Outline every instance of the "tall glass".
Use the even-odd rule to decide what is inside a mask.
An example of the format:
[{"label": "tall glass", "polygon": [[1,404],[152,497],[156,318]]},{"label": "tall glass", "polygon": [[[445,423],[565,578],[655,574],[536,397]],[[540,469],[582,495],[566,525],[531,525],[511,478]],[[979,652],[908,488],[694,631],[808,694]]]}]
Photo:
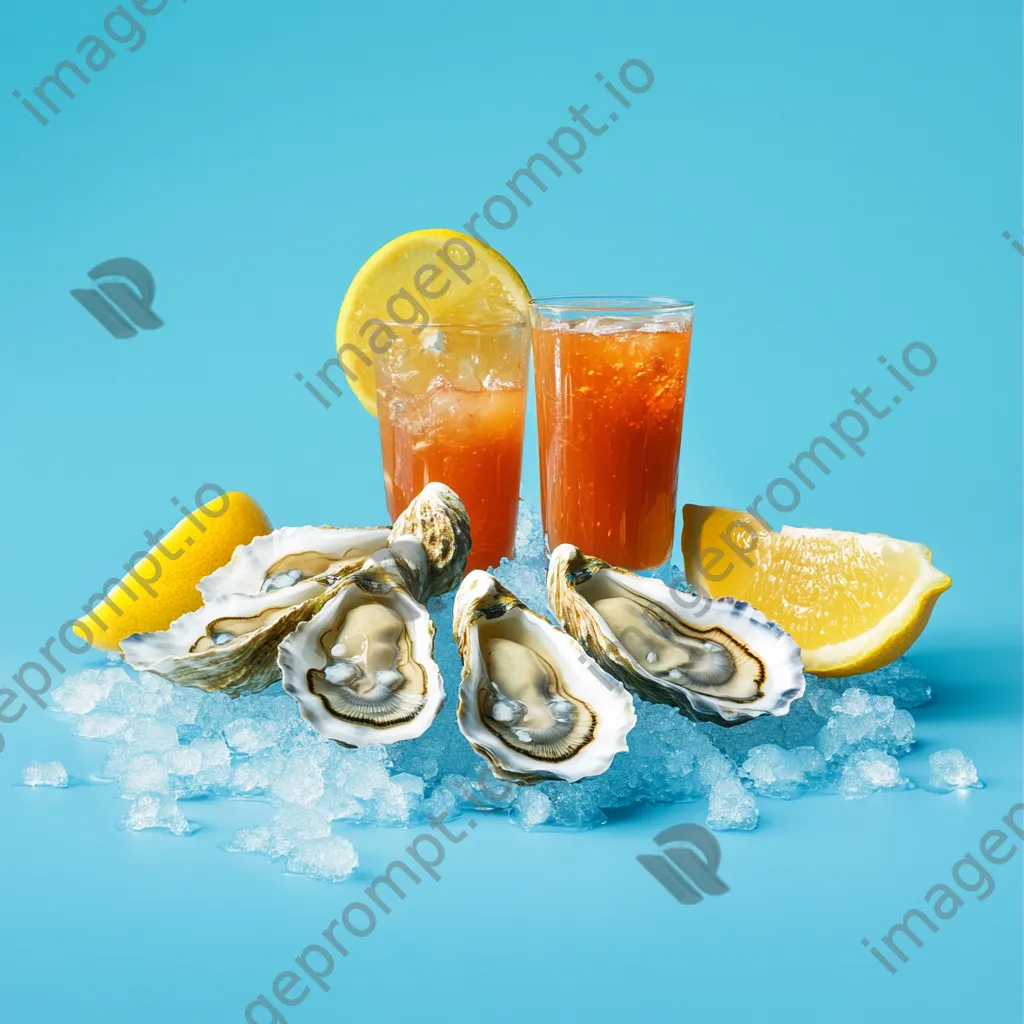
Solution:
[{"label": "tall glass", "polygon": [[547,549],[568,541],[587,553],[632,570],[660,569],[670,557],[674,536],[678,465],[694,304],[679,299],[615,297],[543,297],[531,303],[540,458],[542,511]]},{"label": "tall glass", "polygon": [[530,343],[530,328],[525,319],[485,325],[432,323],[412,334],[408,324],[389,325],[399,337],[375,359],[377,402],[388,509],[393,520],[428,482],[442,482],[454,489],[468,508],[473,545],[467,569],[488,568],[513,555],[521,469]]}]

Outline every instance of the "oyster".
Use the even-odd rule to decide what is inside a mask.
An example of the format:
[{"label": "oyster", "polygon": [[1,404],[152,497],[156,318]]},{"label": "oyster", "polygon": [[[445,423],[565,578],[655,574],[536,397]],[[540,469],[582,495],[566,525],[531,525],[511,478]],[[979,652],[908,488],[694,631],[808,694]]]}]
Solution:
[{"label": "oyster", "polygon": [[203,579],[197,586],[206,601],[237,594],[253,595],[288,589],[305,580],[322,576],[339,577],[360,567],[368,556],[387,543],[390,528],[344,528],[304,526],[281,528],[236,548],[229,562]]},{"label": "oyster", "polygon": [[335,588],[321,609],[280,644],[279,662],[284,689],[298,701],[302,716],[323,735],[351,747],[412,739],[424,733],[445,702],[443,679],[433,657],[434,626],[423,604],[431,596],[454,589],[461,578],[471,543],[468,515],[461,500],[449,487],[429,483],[397,520],[388,537],[388,546],[372,554],[358,571],[349,575]]},{"label": "oyster", "polygon": [[445,700],[442,676],[433,658],[434,626],[424,606],[412,597],[408,588],[409,573],[400,557],[386,551],[369,559],[362,569],[346,578],[321,609],[282,641],[278,657],[284,689],[297,700],[302,716],[320,733],[349,747],[395,742],[421,736],[442,708]]},{"label": "oyster", "polygon": [[231,595],[219,597],[180,617],[166,631],[133,635],[122,641],[121,647],[126,660],[133,668],[156,673],[175,683],[236,696],[246,691],[260,691],[281,677],[276,661],[279,642],[300,623],[311,616],[327,598],[330,590],[322,581],[308,580],[283,590],[253,595]]},{"label": "oyster", "polygon": [[583,554],[573,545],[562,544],[551,554],[547,582],[549,603],[559,621],[605,669],[646,700],[673,705],[691,717],[733,724],[766,714],[783,715],[806,688],[799,648],[788,634],[747,603],[730,598],[711,599],[678,591],[655,579],[642,577]]},{"label": "oyster", "polygon": [[636,721],[631,697],[619,682],[600,668],[568,634],[528,608],[489,574],[478,569],[467,576],[455,599],[453,630],[463,664],[458,711],[459,728],[475,750],[487,759],[497,777],[529,784],[556,778],[571,782],[605,772],[617,753],[627,750],[626,737]]}]

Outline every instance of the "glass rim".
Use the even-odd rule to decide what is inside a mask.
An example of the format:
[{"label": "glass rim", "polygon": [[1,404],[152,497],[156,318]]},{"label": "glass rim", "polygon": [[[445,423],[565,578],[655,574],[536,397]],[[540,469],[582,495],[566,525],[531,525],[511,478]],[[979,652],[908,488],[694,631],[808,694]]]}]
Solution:
[{"label": "glass rim", "polygon": [[653,296],[618,295],[557,295],[531,298],[530,305],[532,310],[557,313],[575,312],[613,314],[620,313],[633,315],[692,312],[695,304],[690,300],[657,295]]},{"label": "glass rim", "polygon": [[376,326],[389,327],[404,330],[411,330],[418,335],[431,328],[456,328],[464,330],[484,330],[495,328],[523,326],[528,327],[530,323],[528,312],[511,317],[472,321],[467,319],[459,320],[442,320],[428,319],[426,323],[412,322],[403,322],[375,317],[370,321]]}]

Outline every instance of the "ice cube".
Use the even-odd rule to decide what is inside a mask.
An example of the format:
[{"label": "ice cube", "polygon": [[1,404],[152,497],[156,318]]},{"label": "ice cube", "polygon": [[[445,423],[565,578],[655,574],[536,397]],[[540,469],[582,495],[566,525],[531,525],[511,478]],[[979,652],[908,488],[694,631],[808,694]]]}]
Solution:
[{"label": "ice cube", "polygon": [[756,828],[759,816],[754,797],[735,776],[718,778],[711,788],[709,796],[709,808],[706,820],[707,826],[714,830],[751,830]]},{"label": "ice cube", "polygon": [[530,830],[547,822],[552,814],[552,802],[546,794],[535,787],[523,787],[515,798],[510,814],[511,820],[525,830]]},{"label": "ice cube", "polygon": [[51,699],[57,708],[67,714],[77,716],[87,715],[109,696],[115,685],[122,681],[130,681],[124,670],[107,668],[107,669],[88,669],[70,676],[52,692]]},{"label": "ice cube", "polygon": [[435,327],[431,327],[425,329],[422,333],[420,339],[421,348],[426,352],[430,352],[436,355],[444,354],[446,347],[446,341],[443,331]]},{"label": "ice cube", "polygon": [[116,684],[107,701],[108,709],[135,717],[160,715],[172,702],[176,688],[169,682],[154,674],[142,672],[136,680],[126,677]]},{"label": "ice cube", "polygon": [[159,757],[154,754],[141,754],[129,757],[120,774],[120,784],[124,793],[132,795],[144,793],[168,793],[170,788],[166,768]]},{"label": "ice cube", "polygon": [[186,777],[195,777],[203,768],[203,757],[201,749],[190,746],[177,746],[165,752],[164,762],[169,771],[176,775]]},{"label": "ice cube", "polygon": [[826,766],[823,756],[813,747],[803,746],[788,750],[774,744],[764,744],[751,749],[741,769],[742,774],[752,781],[755,791],[760,795],[789,799],[820,783],[824,777]]},{"label": "ice cube", "polygon": [[236,831],[227,849],[231,852],[264,853],[268,851],[271,839],[271,831],[268,826],[262,825],[240,829]]},{"label": "ice cube", "polygon": [[524,499],[520,499],[517,520],[515,538],[515,562],[525,566],[546,569],[544,550],[543,530],[540,515],[536,508]]},{"label": "ice cube", "polygon": [[275,776],[276,758],[263,756],[249,758],[233,766],[228,786],[232,793],[239,795],[251,795],[265,792],[270,786]]},{"label": "ice cube", "polygon": [[841,697],[832,704],[831,716],[818,734],[816,745],[827,761],[846,757],[856,751],[876,746],[893,754],[906,753],[914,742],[914,719],[907,710],[896,710],[892,697],[872,695],[861,689],[854,687],[845,690]]},{"label": "ice cube", "polygon": [[376,788],[373,793],[374,818],[381,823],[400,824],[407,824],[412,816],[418,811],[422,800],[424,785],[423,780],[404,774],[394,775],[386,784]]},{"label": "ice cube", "polygon": [[720,781],[733,778],[735,774],[735,767],[732,761],[717,749],[712,748],[703,752],[699,762],[699,769],[702,784],[706,787],[713,788],[716,783]]},{"label": "ice cube", "polygon": [[925,705],[932,699],[932,691],[923,673],[909,664],[903,657],[896,661],[873,672],[852,678],[847,681],[874,694],[891,696],[897,708],[905,709]]},{"label": "ice cube", "polygon": [[865,797],[882,789],[907,788],[912,784],[901,776],[899,763],[895,758],[876,748],[869,748],[853,753],[844,765],[840,781],[840,794],[848,799]]},{"label": "ice cube", "polygon": [[324,794],[324,779],[321,767],[311,757],[297,757],[284,775],[274,780],[271,785],[271,793],[278,801],[309,807],[315,804]]},{"label": "ice cube", "polygon": [[601,317],[596,316],[573,322],[569,328],[571,332],[602,335],[627,332],[633,329],[633,321],[626,317]]},{"label": "ice cube", "polygon": [[288,857],[287,868],[289,872],[327,881],[341,881],[350,876],[358,864],[358,858],[355,849],[349,840],[337,835],[331,835],[327,837],[305,841],[297,845]]},{"label": "ice cube", "polygon": [[437,788],[423,803],[423,812],[428,818],[439,819],[446,821],[452,820],[459,815],[459,801],[452,791],[442,786]]},{"label": "ice cube", "polygon": [[86,739],[112,740],[123,735],[129,723],[127,716],[96,711],[81,717],[76,727],[76,735]]},{"label": "ice cube", "polygon": [[361,801],[352,796],[343,785],[330,784],[325,786],[324,795],[315,803],[315,809],[323,813],[332,821],[341,820],[357,821],[362,820],[369,815],[374,804]]},{"label": "ice cube", "polygon": [[164,710],[168,721],[175,725],[191,725],[195,723],[204,700],[209,700],[211,696],[196,688],[181,686],[175,689],[171,696],[171,700]]},{"label": "ice cube", "polygon": [[64,765],[58,761],[49,762],[29,762],[22,771],[22,780],[24,785],[34,787],[39,786],[59,788],[66,788],[68,784],[68,776]]},{"label": "ice cube", "polygon": [[222,729],[225,739],[232,750],[244,754],[251,754],[272,747],[280,737],[281,729],[275,721],[257,719],[247,716],[232,720]]},{"label": "ice cube", "polygon": [[190,746],[201,754],[201,767],[194,777],[196,784],[204,789],[211,790],[227,787],[231,774],[230,752],[225,742],[219,738],[195,739]]},{"label": "ice cube", "polygon": [[147,717],[136,720],[129,725],[124,733],[124,741],[136,751],[157,753],[165,751],[178,745],[178,736],[175,727],[169,723],[153,718]]},{"label": "ice cube", "polygon": [[983,788],[973,761],[956,748],[939,750],[929,756],[929,784],[932,788],[945,791],[959,790],[969,788]]},{"label": "ice cube", "polygon": [[577,786],[559,785],[552,801],[552,823],[565,827],[577,829],[590,829],[606,823],[607,818],[585,789]]},{"label": "ice cube", "polygon": [[166,796],[152,793],[142,793],[135,799],[123,821],[123,827],[133,832],[147,829],[166,829],[175,835],[182,836],[190,834],[192,828],[174,800]]},{"label": "ice cube", "polygon": [[272,856],[286,856],[299,845],[313,839],[323,838],[331,835],[331,823],[327,816],[318,810],[300,807],[284,807],[274,814],[269,823],[269,837],[266,851]]}]

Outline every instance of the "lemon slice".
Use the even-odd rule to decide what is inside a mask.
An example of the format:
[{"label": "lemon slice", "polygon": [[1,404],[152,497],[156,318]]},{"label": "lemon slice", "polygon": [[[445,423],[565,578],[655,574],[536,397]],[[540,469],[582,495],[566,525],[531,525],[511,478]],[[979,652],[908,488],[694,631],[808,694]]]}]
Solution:
[{"label": "lemon slice", "polygon": [[746,512],[687,504],[683,510],[682,548],[688,581],[714,597],[731,596],[748,602],[792,635],[801,648],[806,671],[823,676],[848,676],[878,669],[904,654],[924,629],[938,596],[950,587],[951,579],[931,565],[931,552],[923,545],[878,534],[784,527],[777,534]]},{"label": "lemon slice", "polygon": [[168,628],[178,617],[201,606],[203,598],[196,587],[200,580],[228,562],[237,546],[249,543],[254,537],[270,533],[272,528],[265,514],[256,501],[243,492],[232,491],[210,500],[187,515],[140,559],[74,627],[75,634],[102,650],[117,651],[121,641],[134,633],[160,631]]},{"label": "lemon slice", "polygon": [[421,325],[425,322],[484,326],[528,317],[530,293],[514,268],[495,250],[470,236],[448,229],[424,229],[399,236],[374,253],[356,274],[343,300],[336,328],[337,357],[345,370],[344,377],[361,403],[373,416],[377,416],[373,360],[393,344],[407,344],[422,334]]}]

